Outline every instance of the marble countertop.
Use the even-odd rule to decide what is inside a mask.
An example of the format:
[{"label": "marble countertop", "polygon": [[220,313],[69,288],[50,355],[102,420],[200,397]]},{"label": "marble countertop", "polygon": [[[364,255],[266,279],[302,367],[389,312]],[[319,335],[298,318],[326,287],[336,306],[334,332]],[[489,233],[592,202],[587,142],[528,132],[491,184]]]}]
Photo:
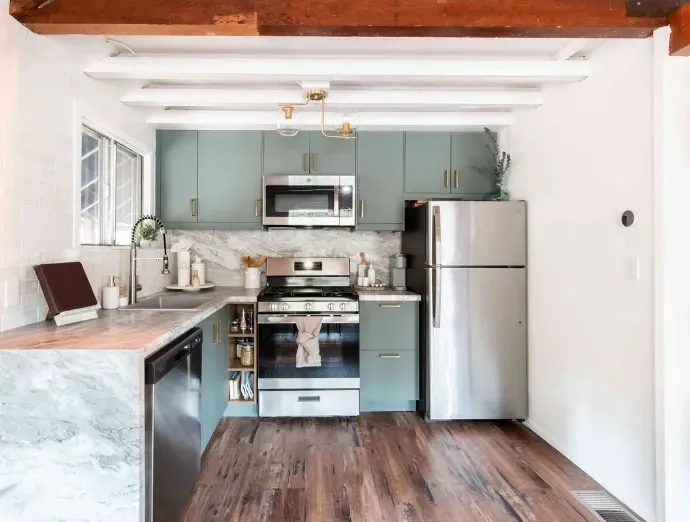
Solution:
[{"label": "marble countertop", "polygon": [[394,301],[398,302],[413,301],[421,301],[421,295],[408,291],[400,291],[391,289],[377,290],[364,290],[358,289],[357,292],[359,295],[360,301]]},{"label": "marble countertop", "polygon": [[218,287],[207,294],[215,297],[198,310],[182,311],[110,310],[100,310],[98,319],[58,327],[52,322],[43,322],[11,330],[0,332],[0,350],[68,350],[72,349],[105,350],[139,350],[147,357],[228,304],[234,302],[256,302],[259,289],[247,289],[239,287]]}]

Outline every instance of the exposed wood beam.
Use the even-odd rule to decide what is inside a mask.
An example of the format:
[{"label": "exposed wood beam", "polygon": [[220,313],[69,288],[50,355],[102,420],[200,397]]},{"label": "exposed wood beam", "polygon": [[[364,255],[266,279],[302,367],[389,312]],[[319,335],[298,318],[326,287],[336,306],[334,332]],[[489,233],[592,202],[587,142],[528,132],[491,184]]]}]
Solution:
[{"label": "exposed wood beam", "polygon": [[[497,128],[511,126],[514,121],[514,115],[506,112],[435,112],[360,112],[358,116],[360,130],[418,129],[441,130],[480,129],[484,127]],[[286,121],[278,111],[210,111],[168,110],[152,114],[147,118],[148,123],[158,128],[171,129],[224,130],[269,130],[276,129],[277,125]],[[292,121],[295,127],[303,130],[320,128],[320,113],[300,111],[295,113]],[[326,113],[326,127],[332,126],[332,113]]]},{"label": "exposed wood beam", "polygon": [[[413,111],[417,107],[439,107],[458,110],[479,108],[483,109],[510,108],[534,108],[542,105],[542,93],[536,90],[490,91],[430,91],[396,90],[335,90],[328,93],[328,104],[331,109],[347,107],[369,108],[374,107],[378,109],[403,107]],[[277,109],[277,103],[298,103],[304,101],[304,92],[298,89],[266,90],[250,89],[164,88],[154,88],[127,92],[122,99],[123,103],[131,106],[146,107],[243,108],[250,109]]]},{"label": "exposed wood beam", "polygon": [[122,79],[182,81],[188,80],[203,81],[219,81],[237,79],[249,80],[254,79],[264,82],[292,80],[300,81],[319,80],[335,80],[362,81],[382,79],[423,79],[511,80],[528,80],[536,82],[561,81],[578,81],[588,76],[591,66],[585,61],[522,60],[463,60],[429,59],[410,60],[393,58],[385,59],[368,59],[334,58],[329,60],[305,58],[231,58],[220,56],[161,55],[157,56],[121,56],[99,60],[87,66],[83,71],[91,77],[106,79]]},{"label": "exposed wood beam", "polygon": [[627,12],[629,16],[658,17],[667,17],[674,13],[683,3],[688,3],[683,0],[627,0]]},{"label": "exposed wood beam", "polygon": [[11,9],[17,19],[35,31],[46,34],[140,34],[207,35],[415,36],[551,37],[589,38],[646,37],[656,28],[666,24],[666,17],[633,17],[628,15],[626,0],[475,0],[287,0],[116,0],[57,0],[41,9],[17,10],[27,0],[10,0]]},{"label": "exposed wood beam", "polygon": [[690,4],[682,6],[670,19],[671,32],[670,43],[670,54],[677,56],[690,56]]}]

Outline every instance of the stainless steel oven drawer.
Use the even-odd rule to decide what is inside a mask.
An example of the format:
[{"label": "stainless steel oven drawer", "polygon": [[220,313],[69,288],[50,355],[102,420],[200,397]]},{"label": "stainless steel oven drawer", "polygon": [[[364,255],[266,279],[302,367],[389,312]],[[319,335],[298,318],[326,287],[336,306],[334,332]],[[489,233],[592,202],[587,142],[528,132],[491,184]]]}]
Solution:
[{"label": "stainless steel oven drawer", "polygon": [[360,412],[359,405],[359,390],[283,390],[277,391],[259,390],[259,417],[315,417],[338,416],[358,416]]}]

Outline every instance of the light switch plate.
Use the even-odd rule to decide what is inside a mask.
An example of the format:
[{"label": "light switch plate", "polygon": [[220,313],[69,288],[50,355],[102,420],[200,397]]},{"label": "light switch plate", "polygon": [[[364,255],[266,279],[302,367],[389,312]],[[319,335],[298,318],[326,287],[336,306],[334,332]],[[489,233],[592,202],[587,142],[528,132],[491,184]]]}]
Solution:
[{"label": "light switch plate", "polygon": [[15,278],[11,278],[3,281],[3,303],[5,308],[15,307],[19,306],[20,302],[20,293],[19,280]]}]

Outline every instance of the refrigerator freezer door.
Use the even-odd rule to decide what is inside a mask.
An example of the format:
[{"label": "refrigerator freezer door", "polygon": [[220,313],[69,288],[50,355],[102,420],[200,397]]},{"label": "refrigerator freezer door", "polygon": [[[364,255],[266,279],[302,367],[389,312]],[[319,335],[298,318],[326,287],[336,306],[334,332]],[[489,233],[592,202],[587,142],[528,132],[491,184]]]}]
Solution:
[{"label": "refrigerator freezer door", "polygon": [[[526,326],[526,272],[524,268],[435,268],[427,268],[427,283],[430,290],[430,302],[436,304],[427,308],[426,386],[427,394],[426,414],[430,420],[457,419],[525,419],[527,414],[527,349]],[[435,296],[440,286],[440,300]]]},{"label": "refrigerator freezer door", "polygon": [[524,202],[476,202],[454,201],[432,201],[427,205],[428,223],[427,265],[436,266],[494,266],[498,267],[511,266],[526,266],[526,206]]}]

